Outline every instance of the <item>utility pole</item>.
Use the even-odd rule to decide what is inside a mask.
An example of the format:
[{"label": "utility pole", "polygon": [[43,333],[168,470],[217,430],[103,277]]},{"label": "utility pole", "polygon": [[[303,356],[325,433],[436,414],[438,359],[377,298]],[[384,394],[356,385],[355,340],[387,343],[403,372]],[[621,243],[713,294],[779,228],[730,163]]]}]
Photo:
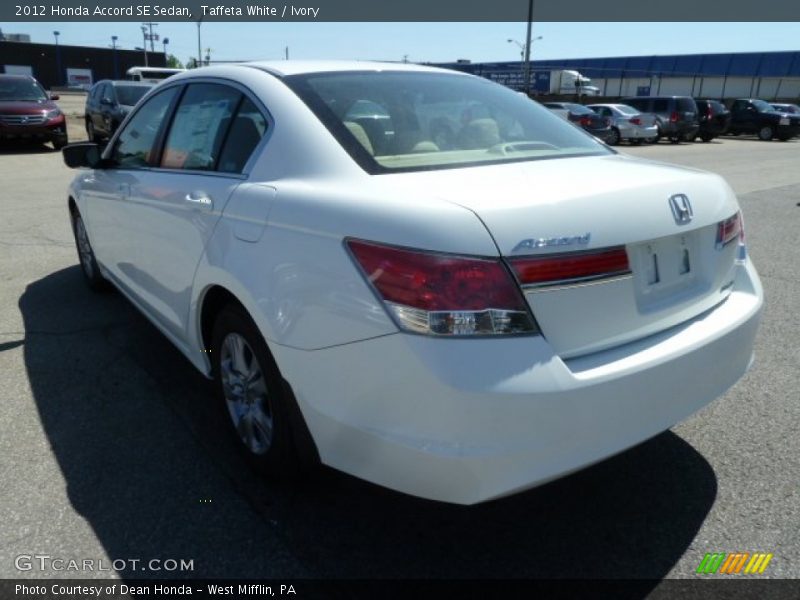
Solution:
[{"label": "utility pole", "polygon": [[285,60],[289,60],[289,48],[287,45],[285,48]]},{"label": "utility pole", "polygon": [[206,49],[206,53],[205,60],[206,66],[209,66],[210,64],[210,57],[212,49],[207,47]]},{"label": "utility pole", "polygon": [[527,31],[526,35],[525,52],[525,85],[524,89],[527,96],[530,92],[530,82],[531,78],[530,59],[532,25],[533,11],[533,4],[534,0],[529,0],[528,9]]},{"label": "utility pole", "polygon": [[201,31],[202,15],[197,22],[197,62],[196,66],[199,68],[202,64],[201,36]]},{"label": "utility pole", "polygon": [[155,52],[154,47],[154,40],[153,27],[158,25],[158,23],[152,22],[144,22],[143,25],[148,27],[149,29],[150,50],[153,54]]},{"label": "utility pole", "polygon": [[143,36],[143,50],[144,56],[145,66],[149,66],[147,51],[147,28],[142,24],[141,28]]}]

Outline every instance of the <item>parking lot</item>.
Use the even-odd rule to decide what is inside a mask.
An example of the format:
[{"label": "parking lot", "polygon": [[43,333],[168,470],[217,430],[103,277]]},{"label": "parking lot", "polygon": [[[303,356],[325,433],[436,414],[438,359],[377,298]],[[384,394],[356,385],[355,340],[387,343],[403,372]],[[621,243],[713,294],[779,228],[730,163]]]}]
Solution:
[{"label": "parking lot", "polygon": [[[209,406],[209,385],[169,343],[117,293],[94,295],[83,286],[67,216],[65,191],[73,173],[63,166],[60,154],[46,148],[0,149],[0,374],[2,517],[0,521],[0,578],[76,575],[51,569],[18,571],[14,560],[21,554],[127,562],[122,572],[93,570],[80,577],[421,578],[692,578],[705,552],[771,552],[775,555],[763,577],[800,577],[800,435],[800,247],[796,236],[800,215],[800,139],[784,143],[725,137],[706,143],[617,147],[624,153],[722,173],[738,194],[744,214],[748,246],[763,281],[767,300],[752,370],[733,389],[689,420],[632,450],[561,480],[522,494],[476,507],[449,506],[408,497],[326,470],[304,483],[271,485],[250,472],[218,431]],[[141,572],[129,568],[132,559],[193,560],[191,572]],[[82,138],[81,95],[62,99],[73,141]]]}]

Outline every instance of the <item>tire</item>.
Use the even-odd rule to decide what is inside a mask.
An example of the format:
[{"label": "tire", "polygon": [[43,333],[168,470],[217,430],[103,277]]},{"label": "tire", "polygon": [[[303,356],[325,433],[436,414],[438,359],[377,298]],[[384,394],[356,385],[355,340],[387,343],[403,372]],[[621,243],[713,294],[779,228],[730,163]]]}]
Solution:
[{"label": "tire", "polygon": [[673,144],[678,144],[681,140],[679,136],[671,136],[669,139],[670,143]]},{"label": "tire", "polygon": [[706,133],[700,135],[701,139],[704,143],[707,143],[711,141],[714,137],[713,135]]},{"label": "tire", "polygon": [[681,137],[682,140],[688,143],[692,143],[697,138],[696,134],[693,134],[687,133],[682,136]]},{"label": "tire", "polygon": [[63,148],[68,144],[68,139],[65,135],[64,137],[55,139],[52,140],[52,144],[55,151],[59,151]]},{"label": "tire", "polygon": [[246,459],[256,470],[272,479],[283,480],[297,478],[304,465],[294,441],[296,417],[294,400],[287,391],[276,364],[262,336],[254,322],[240,306],[232,304],[222,309],[213,326],[211,353],[216,401],[225,427]]},{"label": "tire", "polygon": [[759,129],[757,134],[759,139],[763,141],[769,141],[773,138],[774,134],[774,130],[772,126],[766,125]]},{"label": "tire", "polygon": [[619,144],[621,140],[621,135],[618,129],[615,127],[611,129],[611,131],[606,142],[609,146],[614,146]]},{"label": "tire", "polygon": [[108,282],[102,275],[99,268],[80,213],[76,209],[71,212],[71,217],[72,227],[81,268],[86,284],[92,291],[99,292],[108,290],[109,286]]}]

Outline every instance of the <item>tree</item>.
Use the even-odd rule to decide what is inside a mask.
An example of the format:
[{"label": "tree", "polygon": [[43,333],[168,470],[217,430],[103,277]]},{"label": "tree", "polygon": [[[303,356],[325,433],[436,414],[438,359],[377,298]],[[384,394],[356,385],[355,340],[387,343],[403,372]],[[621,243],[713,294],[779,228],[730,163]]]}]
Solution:
[{"label": "tree", "polygon": [[183,68],[183,65],[175,55],[169,54],[166,61],[166,66],[169,68]]}]

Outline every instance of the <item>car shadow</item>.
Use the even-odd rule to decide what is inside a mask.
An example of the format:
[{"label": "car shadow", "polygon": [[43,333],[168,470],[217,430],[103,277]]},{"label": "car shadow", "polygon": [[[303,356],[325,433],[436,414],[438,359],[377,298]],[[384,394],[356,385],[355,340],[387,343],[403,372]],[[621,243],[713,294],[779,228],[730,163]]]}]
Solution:
[{"label": "car shadow", "polygon": [[[641,588],[641,598],[672,569],[692,541],[717,497],[716,476],[707,461],[686,442],[670,431],[591,468],[525,493],[472,507],[453,506],[404,496],[325,468],[301,483],[270,484],[247,468],[230,438],[219,435],[218,413],[212,405],[208,381],[118,293],[93,294],[85,288],[78,266],[58,271],[28,285],[18,304],[25,322],[24,357],[32,392],[43,428],[64,477],[71,506],[89,523],[109,557],[187,557],[194,560],[194,573],[167,573],[167,577],[456,578],[618,578],[651,580]],[[125,579],[151,575],[122,570]]]},{"label": "car shadow", "polygon": [[53,153],[57,151],[50,145],[45,145],[44,143],[32,142],[17,142],[13,143],[9,141],[2,141],[0,144],[0,156],[7,155],[19,155],[42,154]]}]

